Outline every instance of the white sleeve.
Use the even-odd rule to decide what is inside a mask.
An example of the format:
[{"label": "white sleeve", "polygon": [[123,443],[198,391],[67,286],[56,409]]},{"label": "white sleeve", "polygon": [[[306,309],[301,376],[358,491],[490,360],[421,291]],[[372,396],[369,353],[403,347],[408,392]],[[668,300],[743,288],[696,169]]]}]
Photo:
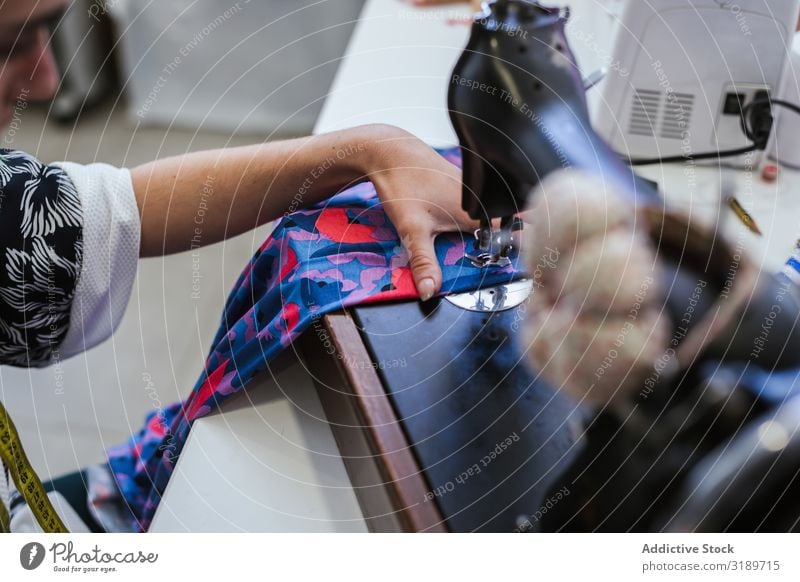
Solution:
[{"label": "white sleeve", "polygon": [[59,357],[66,358],[90,349],[110,337],[118,326],[125,312],[136,276],[140,249],[140,217],[133,189],[130,171],[103,164],[82,165],[64,162],[52,165],[62,168],[75,186],[80,197],[83,213],[83,261],[71,310],[69,329],[59,348]]}]

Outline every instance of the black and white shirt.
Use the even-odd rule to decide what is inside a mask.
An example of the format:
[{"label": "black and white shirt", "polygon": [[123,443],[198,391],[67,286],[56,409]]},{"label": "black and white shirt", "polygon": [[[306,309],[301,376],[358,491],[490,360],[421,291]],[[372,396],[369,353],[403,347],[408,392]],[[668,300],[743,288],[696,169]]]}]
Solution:
[{"label": "black and white shirt", "polygon": [[129,171],[102,164],[82,165],[67,163],[47,165],[20,151],[0,150],[0,311],[0,363],[24,367],[43,366],[79,353],[105,340],[119,324],[128,302],[135,277],[139,252],[140,222]]}]

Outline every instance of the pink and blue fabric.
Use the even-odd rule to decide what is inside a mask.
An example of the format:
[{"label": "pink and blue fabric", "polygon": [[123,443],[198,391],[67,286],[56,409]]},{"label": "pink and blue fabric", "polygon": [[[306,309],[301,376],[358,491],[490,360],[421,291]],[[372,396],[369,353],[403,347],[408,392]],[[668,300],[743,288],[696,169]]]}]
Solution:
[{"label": "pink and blue fabric", "polygon": [[[227,300],[221,324],[203,371],[188,399],[149,414],[143,428],[126,443],[108,451],[109,462],[122,494],[133,512],[137,529],[146,531],[177,462],[192,422],[218,408],[230,397],[241,390],[317,318],[326,313],[357,304],[418,298],[405,251],[380,205],[372,185],[365,182],[338,194],[322,205],[286,216],[249,262]],[[436,250],[443,272],[442,294],[466,291],[507,282],[522,275],[514,265],[501,270],[480,270],[464,259],[465,245],[472,245],[471,236],[459,232],[437,237]],[[460,161],[457,149],[440,152],[454,164]]]}]

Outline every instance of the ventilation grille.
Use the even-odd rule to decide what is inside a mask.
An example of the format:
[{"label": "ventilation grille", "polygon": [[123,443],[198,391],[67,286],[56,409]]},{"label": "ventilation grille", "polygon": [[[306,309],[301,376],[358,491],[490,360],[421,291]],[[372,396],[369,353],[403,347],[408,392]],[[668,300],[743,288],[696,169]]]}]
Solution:
[{"label": "ventilation grille", "polygon": [[660,134],[663,138],[672,139],[681,139],[690,126],[694,100],[693,94],[673,93],[665,102],[664,114],[661,123],[661,129]]},{"label": "ventilation grille", "polygon": [[631,114],[628,133],[650,137],[655,137],[655,127],[657,127],[659,113],[662,95],[660,91],[656,91],[638,89],[633,93],[632,101]]},{"label": "ventilation grille", "polygon": [[632,96],[631,111],[628,130],[630,134],[654,138],[658,136],[667,139],[681,140],[690,127],[695,95],[683,93],[671,93],[667,99],[663,92],[643,89],[636,89]]}]

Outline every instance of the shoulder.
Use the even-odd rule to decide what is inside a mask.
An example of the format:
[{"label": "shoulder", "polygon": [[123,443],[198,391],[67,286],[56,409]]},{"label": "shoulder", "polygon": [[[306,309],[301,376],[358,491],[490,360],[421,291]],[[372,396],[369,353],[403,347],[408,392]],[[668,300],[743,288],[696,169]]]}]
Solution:
[{"label": "shoulder", "polygon": [[11,221],[18,221],[20,225],[20,234],[25,237],[40,236],[50,236],[65,228],[80,229],[82,216],[79,196],[73,183],[61,168],[51,165],[46,165],[27,153],[14,150],[0,150],[0,219],[6,224]]}]

